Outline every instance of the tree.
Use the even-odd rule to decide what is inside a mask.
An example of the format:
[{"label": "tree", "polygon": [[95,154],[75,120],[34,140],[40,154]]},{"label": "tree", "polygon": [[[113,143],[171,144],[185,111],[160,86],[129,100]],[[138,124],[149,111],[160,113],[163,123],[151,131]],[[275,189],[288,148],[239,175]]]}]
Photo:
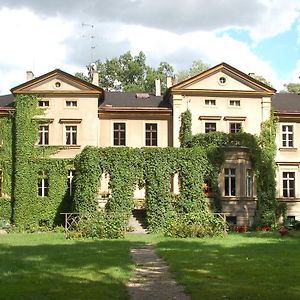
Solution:
[{"label": "tree", "polygon": [[290,93],[300,93],[300,83],[290,83],[286,85],[287,91]]},{"label": "tree", "polygon": [[178,79],[179,82],[196,75],[210,68],[210,65],[205,63],[200,59],[199,60],[195,60],[192,62],[192,66],[187,70],[183,70],[179,71],[177,75]]},{"label": "tree", "polygon": [[[99,60],[95,62],[99,73],[99,86],[100,86],[107,90],[114,91],[124,91],[147,92],[155,92],[155,79],[159,78],[162,83],[162,91],[166,90],[166,77],[172,75],[174,71],[172,66],[166,62],[161,62],[157,69],[151,67],[146,64],[146,56],[142,51],[136,56],[132,56],[131,52],[126,52],[117,58],[117,57],[103,61]],[[80,78],[90,82],[92,80],[86,78],[82,73],[75,73]]]},{"label": "tree", "polygon": [[273,87],[273,85],[267,80],[262,76],[261,75],[257,75],[253,73],[248,74],[253,78],[257,80],[258,81],[259,81],[264,84],[270,86],[268,87]]}]

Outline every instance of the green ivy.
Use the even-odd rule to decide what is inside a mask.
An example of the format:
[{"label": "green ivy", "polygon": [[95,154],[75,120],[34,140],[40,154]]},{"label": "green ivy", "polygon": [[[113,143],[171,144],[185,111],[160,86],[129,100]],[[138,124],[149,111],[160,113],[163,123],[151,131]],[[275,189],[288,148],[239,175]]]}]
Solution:
[{"label": "green ivy", "polygon": [[212,181],[212,186],[214,198],[215,210],[221,212],[221,194],[218,185],[218,177],[225,161],[225,153],[227,148],[235,147],[247,151],[249,155],[256,177],[257,187],[257,195],[258,201],[255,220],[258,225],[273,225],[277,222],[279,215],[283,215],[286,208],[276,200],[275,196],[276,188],[276,166],[275,162],[276,148],[275,137],[276,139],[276,119],[272,114],[270,118],[262,124],[261,132],[259,136],[253,135],[245,132],[233,133],[215,132],[203,133],[192,136],[185,145],[192,148],[196,146],[199,146],[205,149],[209,163],[208,174]]},{"label": "green ivy", "polygon": [[13,164],[12,159],[13,155],[12,150],[12,146],[14,142],[12,137],[13,127],[13,114],[8,114],[10,115],[0,118],[0,135],[1,139],[0,154],[0,168],[2,172],[2,196],[0,199],[0,217],[6,220],[10,220],[12,215],[12,204],[11,200],[12,190],[12,186]]},{"label": "green ivy", "polygon": [[183,147],[187,146],[187,143],[191,140],[192,136],[192,128],[191,130],[192,124],[192,115],[189,109],[186,110],[186,111],[181,114],[181,124],[180,128],[179,137],[181,147]]},{"label": "green ivy", "polygon": [[[57,151],[57,147],[41,147],[36,145],[38,138],[38,124],[34,119],[35,116],[42,114],[42,110],[38,107],[38,99],[36,96],[18,95],[16,99],[15,125],[15,143],[14,188],[13,198],[14,202],[13,215],[13,220],[18,227],[22,228],[37,227],[41,223],[50,226],[60,223],[62,219],[60,213],[66,211],[70,211],[71,202],[67,193],[67,175],[68,169],[72,168],[72,160],[68,159],[53,159],[48,157]],[[38,182],[40,173],[48,174],[49,182],[49,194],[46,198],[38,196]]]},{"label": "green ivy", "polygon": [[[195,212],[202,216],[203,224],[198,220],[205,230],[209,230],[209,225],[215,218],[210,211],[202,190],[203,179],[209,167],[205,151],[198,147],[190,148],[146,148],[142,149],[120,148],[103,148],[87,147],[76,157],[75,164],[77,172],[76,180],[75,205],[77,211],[84,215],[94,215],[97,211],[97,196],[101,174],[106,173],[110,175],[109,187],[113,190],[107,206],[104,218],[118,214],[118,222],[113,222],[115,227],[122,226],[126,223],[133,207],[133,193],[137,184],[146,188],[146,200],[147,218],[150,232],[164,231],[167,226],[169,213],[173,211],[180,218],[191,212]],[[171,199],[171,179],[176,172],[180,176],[180,195],[175,203]],[[100,234],[106,236],[103,227]]]}]

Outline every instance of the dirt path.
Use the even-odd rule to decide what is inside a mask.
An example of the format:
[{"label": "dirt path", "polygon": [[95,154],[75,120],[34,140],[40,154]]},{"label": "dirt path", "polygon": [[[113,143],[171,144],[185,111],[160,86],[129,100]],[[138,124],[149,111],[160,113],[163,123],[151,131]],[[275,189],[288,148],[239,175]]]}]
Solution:
[{"label": "dirt path", "polygon": [[166,300],[173,299],[188,300],[192,298],[185,293],[183,287],[177,284],[170,274],[169,269],[165,262],[156,254],[154,245],[146,245],[142,248],[132,248],[131,251],[132,260],[136,263],[135,276],[127,285],[127,289],[131,300],[141,300],[145,299]]}]

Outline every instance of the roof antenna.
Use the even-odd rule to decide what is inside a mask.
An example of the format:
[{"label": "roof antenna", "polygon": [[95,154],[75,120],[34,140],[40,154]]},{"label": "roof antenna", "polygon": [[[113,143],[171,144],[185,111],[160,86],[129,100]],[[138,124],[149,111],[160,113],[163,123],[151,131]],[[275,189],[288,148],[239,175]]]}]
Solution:
[{"label": "roof antenna", "polygon": [[83,38],[89,38],[90,40],[90,63],[93,63],[94,59],[94,51],[96,47],[95,43],[95,39],[96,37],[94,33],[94,25],[92,24],[82,23],[82,28],[88,27],[89,29],[90,27],[90,32],[87,34],[82,35]]}]

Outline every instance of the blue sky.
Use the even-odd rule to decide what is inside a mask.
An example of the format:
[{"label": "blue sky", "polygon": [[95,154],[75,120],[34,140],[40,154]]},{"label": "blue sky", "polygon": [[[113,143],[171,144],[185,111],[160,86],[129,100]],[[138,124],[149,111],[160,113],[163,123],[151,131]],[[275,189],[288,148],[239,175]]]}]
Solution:
[{"label": "blue sky", "polygon": [[[75,0],[53,1],[30,0],[0,0],[0,94],[7,94],[12,87],[24,82],[26,71],[31,69],[37,77],[57,67],[72,74],[79,71],[86,72],[86,65],[93,60],[111,58],[129,51],[135,54],[142,50],[146,55],[148,64],[156,66],[162,61],[166,61],[173,65],[176,71],[189,68],[194,60],[201,59],[212,66],[224,61],[246,73],[253,73],[264,76],[278,90],[282,90],[285,83],[299,81],[300,71],[299,38],[300,0],[209,0],[113,0],[91,0],[83,1]],[[93,44],[94,50],[90,51]]]}]

